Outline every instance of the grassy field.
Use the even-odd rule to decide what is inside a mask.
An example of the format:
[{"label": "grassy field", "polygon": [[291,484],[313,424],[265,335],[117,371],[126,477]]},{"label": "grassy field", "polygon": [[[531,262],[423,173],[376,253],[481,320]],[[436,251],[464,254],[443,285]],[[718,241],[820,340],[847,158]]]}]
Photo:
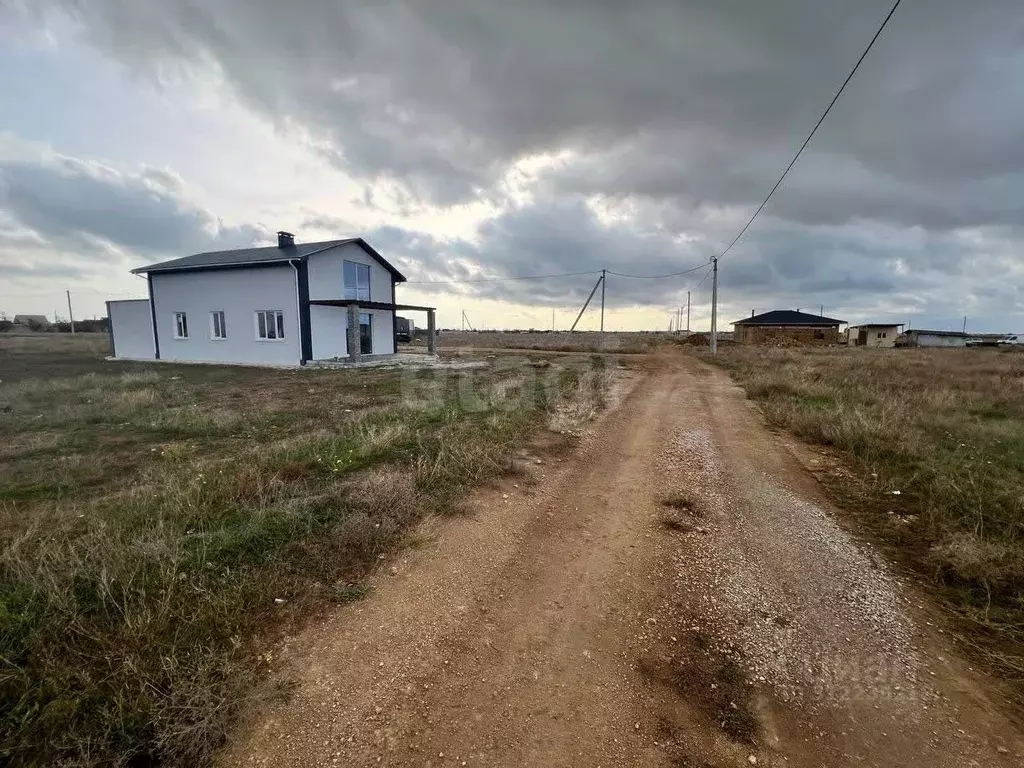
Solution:
[{"label": "grassy field", "polygon": [[1024,679],[1024,455],[1024,352],[980,349],[927,350],[772,349],[732,346],[717,357],[760,405],[769,421],[813,443],[838,449],[854,469],[854,476],[836,474],[829,485],[874,529],[899,546],[900,551],[938,583],[953,606],[997,643],[985,649],[1009,673]]},{"label": "grassy field", "polygon": [[332,602],[358,599],[367,573],[404,540],[412,524],[426,514],[450,514],[472,486],[513,469],[512,450],[537,427],[590,417],[602,404],[607,376],[602,367],[509,365],[455,374],[357,371],[287,371],[246,368],[105,363],[106,337],[0,338],[0,763],[20,765],[205,765],[270,661],[275,638]]}]

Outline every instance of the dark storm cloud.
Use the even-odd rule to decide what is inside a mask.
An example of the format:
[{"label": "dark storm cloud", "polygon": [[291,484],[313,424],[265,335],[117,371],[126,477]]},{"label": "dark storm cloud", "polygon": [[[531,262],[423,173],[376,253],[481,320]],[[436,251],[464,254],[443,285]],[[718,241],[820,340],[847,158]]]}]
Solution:
[{"label": "dark storm cloud", "polygon": [[[279,121],[297,120],[328,140],[328,155],[354,174],[393,176],[415,193],[442,203],[488,194],[511,161],[532,153],[571,148],[600,160],[607,193],[651,189],[651,193],[744,204],[753,202],[785,162],[886,11],[890,0],[788,0],[766,3],[743,0],[665,0],[634,3],[477,0],[387,3],[318,1],[293,4],[223,0],[204,3],[96,0],[73,5],[95,40],[106,49],[156,72],[171,66],[216,67],[248,103]],[[1024,107],[1019,90],[1021,9],[1015,0],[980,0],[968,9],[954,0],[941,0],[904,6],[818,143],[824,161],[862,169],[864,186],[875,176],[884,188],[893,173],[907,184],[974,182],[1024,171],[1024,148],[1018,138]],[[826,218],[847,210],[849,201],[841,193]],[[983,211],[972,211],[973,224],[987,223]],[[902,196],[891,192],[884,202],[899,206]],[[826,178],[815,189],[828,192]]]},{"label": "dark storm cloud", "polygon": [[38,272],[64,269],[67,264],[45,263],[46,256],[55,252],[74,255],[79,260],[108,261],[122,252],[130,257],[164,253],[175,254],[242,246],[267,237],[266,231],[255,227],[225,227],[209,212],[189,202],[182,194],[182,179],[172,172],[148,167],[136,173],[123,172],[102,165],[68,157],[36,155],[25,160],[0,160],[0,213],[13,224],[6,237],[0,236],[0,250],[8,272],[15,270],[14,258],[23,259],[26,254],[36,253],[40,258],[30,266],[22,264],[18,269]]},{"label": "dark storm cloud", "polygon": [[[450,243],[392,228],[376,234],[419,264],[449,276],[543,272],[629,265],[623,271],[655,273],[698,262],[728,241],[773,183],[887,11],[891,0],[640,0],[634,3],[533,0],[440,0],[433,2],[210,0],[201,4],[158,0],[49,1],[75,11],[87,36],[100,48],[155,77],[222,77],[245,104],[283,126],[304,127],[330,162],[359,178],[392,180],[409,206],[483,199],[499,203],[507,212],[482,226],[475,243]],[[739,297],[821,292],[874,302],[879,292],[916,301],[946,277],[977,281],[981,273],[964,269],[981,258],[1008,274],[1019,269],[1019,224],[1024,196],[1024,54],[1024,12],[1018,0],[905,2],[864,67],[765,215],[729,259],[729,280]],[[515,203],[504,179],[518,159],[560,152],[565,158],[531,181],[534,204]],[[457,289],[545,302],[550,289],[532,285]],[[599,223],[581,198],[624,205],[636,215],[609,225]],[[647,283],[623,290],[640,303],[659,303],[672,291]]]}]

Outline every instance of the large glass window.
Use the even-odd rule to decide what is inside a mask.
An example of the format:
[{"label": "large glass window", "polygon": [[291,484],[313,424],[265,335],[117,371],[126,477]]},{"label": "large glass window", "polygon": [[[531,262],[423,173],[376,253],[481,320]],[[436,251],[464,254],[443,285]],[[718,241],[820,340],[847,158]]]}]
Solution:
[{"label": "large glass window", "polygon": [[373,349],[372,338],[373,334],[372,315],[368,314],[360,314],[359,318],[360,326],[360,350],[361,354],[373,354]]},{"label": "large glass window", "polygon": [[370,301],[370,269],[369,265],[346,261],[343,263],[345,298],[363,301]]}]

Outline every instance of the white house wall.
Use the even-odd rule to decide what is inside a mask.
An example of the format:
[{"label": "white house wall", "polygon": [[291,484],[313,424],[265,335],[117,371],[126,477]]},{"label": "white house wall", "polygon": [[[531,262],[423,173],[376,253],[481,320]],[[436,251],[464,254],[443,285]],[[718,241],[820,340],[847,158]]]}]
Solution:
[{"label": "white house wall", "polygon": [[375,302],[392,303],[392,274],[358,244],[351,243],[325,252],[311,255],[308,259],[309,296],[311,300],[340,299],[346,298],[344,288],[343,261],[349,261],[370,266],[370,300]]},{"label": "white house wall", "polygon": [[[312,255],[308,259],[309,300],[324,300],[345,299],[343,263],[347,261],[368,265],[370,269],[370,302],[393,303],[392,274],[358,244],[353,243]],[[312,333],[312,353],[314,359],[327,359],[347,356],[347,307],[314,306],[309,307]],[[373,316],[373,354],[394,354],[394,313],[389,310],[362,310],[363,315],[368,312]]]},{"label": "white house wall", "polygon": [[147,298],[138,300],[124,300],[108,302],[109,323],[113,340],[113,356],[123,359],[155,359],[155,350],[150,302]]},{"label": "white house wall", "polygon": [[[276,266],[166,273],[153,273],[151,277],[161,360],[212,361],[272,365],[297,365],[301,362],[300,331],[297,304],[295,270],[290,264]],[[282,310],[285,338],[281,340],[257,340],[256,310]],[[213,311],[224,311],[227,339],[212,340],[211,315]],[[187,313],[189,339],[175,339],[175,311]]]},{"label": "white house wall", "polygon": [[[313,360],[328,360],[336,357],[343,358],[347,356],[347,307],[320,306],[314,305],[309,308],[312,334],[312,350]],[[393,313],[388,310],[363,310],[361,314],[369,313],[372,317],[373,335],[373,355],[395,353],[394,342]]]},{"label": "white house wall", "polygon": [[962,347],[966,346],[966,338],[955,336],[943,336],[927,334],[920,334],[918,338],[918,346],[925,347]]},{"label": "white house wall", "polygon": [[312,338],[312,357],[316,360],[328,360],[336,357],[343,358],[347,355],[347,309],[343,307],[321,306],[312,305],[310,309],[311,332]]},{"label": "white house wall", "polygon": [[394,345],[394,313],[387,310],[371,310],[372,320],[372,334],[373,354],[392,354],[396,351]]}]

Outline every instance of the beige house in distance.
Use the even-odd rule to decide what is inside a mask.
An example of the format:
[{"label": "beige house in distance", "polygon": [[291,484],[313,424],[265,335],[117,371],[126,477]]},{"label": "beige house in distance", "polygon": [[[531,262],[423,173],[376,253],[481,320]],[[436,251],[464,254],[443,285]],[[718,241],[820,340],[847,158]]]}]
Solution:
[{"label": "beige house in distance", "polygon": [[903,328],[903,324],[878,324],[871,323],[848,327],[848,346],[864,346],[878,348],[894,348],[896,340]]}]

